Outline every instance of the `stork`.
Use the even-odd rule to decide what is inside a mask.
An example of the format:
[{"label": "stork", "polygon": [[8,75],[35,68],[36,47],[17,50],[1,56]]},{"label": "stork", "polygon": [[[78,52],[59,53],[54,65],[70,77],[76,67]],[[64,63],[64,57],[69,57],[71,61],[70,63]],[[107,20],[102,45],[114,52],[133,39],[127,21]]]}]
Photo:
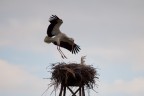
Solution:
[{"label": "stork", "polygon": [[50,24],[48,27],[47,31],[47,35],[44,40],[44,42],[48,43],[52,43],[57,46],[57,49],[61,55],[62,58],[64,58],[62,59],[67,58],[64,54],[60,48],[60,47],[64,48],[68,50],[74,54],[78,53],[80,50],[80,46],[75,43],[73,38],[69,37],[65,34],[61,32],[59,28],[60,28],[60,27],[63,22],[64,21],[55,15],[52,15],[49,20]]},{"label": "stork", "polygon": [[81,59],[81,63],[79,64],[84,65],[85,65],[85,62],[86,56],[82,56]]}]

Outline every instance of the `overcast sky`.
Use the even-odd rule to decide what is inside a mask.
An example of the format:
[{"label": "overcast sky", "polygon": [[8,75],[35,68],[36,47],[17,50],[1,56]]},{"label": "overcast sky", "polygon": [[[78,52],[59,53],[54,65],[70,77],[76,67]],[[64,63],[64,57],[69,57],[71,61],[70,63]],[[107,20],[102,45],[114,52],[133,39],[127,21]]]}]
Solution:
[{"label": "overcast sky", "polygon": [[[0,80],[0,96],[40,96],[45,90],[50,82],[49,79],[42,79],[45,78],[50,78],[51,74],[47,72],[46,67],[51,65],[51,63],[62,62],[80,62],[80,57],[86,55],[86,64],[92,65],[99,70],[97,70],[100,75],[99,78],[100,78],[97,82],[99,88],[94,88],[98,93],[91,90],[90,92],[91,96],[144,96],[144,0],[70,0],[13,0],[0,0]],[[48,23],[49,17],[53,14],[59,16],[59,18],[63,19],[63,23],[60,29],[69,36],[74,38],[76,43],[81,46],[81,51],[78,55],[73,55],[68,51],[62,48],[62,50],[68,58],[68,60],[62,59],[56,47],[52,44],[47,44],[43,42],[49,22]],[[49,96],[49,94],[52,90],[52,88],[46,92],[43,96]]]}]

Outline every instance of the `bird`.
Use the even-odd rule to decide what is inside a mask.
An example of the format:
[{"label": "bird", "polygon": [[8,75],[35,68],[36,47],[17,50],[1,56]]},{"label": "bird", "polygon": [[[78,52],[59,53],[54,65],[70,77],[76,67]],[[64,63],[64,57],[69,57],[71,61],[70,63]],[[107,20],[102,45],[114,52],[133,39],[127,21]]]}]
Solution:
[{"label": "bird", "polygon": [[44,42],[50,44],[48,43],[52,43],[57,46],[57,49],[61,55],[62,58],[64,58],[62,59],[67,58],[60,48],[61,48],[61,47],[66,49],[70,51],[72,54],[76,54],[81,50],[80,46],[75,43],[73,38],[70,37],[65,34],[66,33],[61,32],[60,28],[61,24],[62,26],[63,20],[58,17],[59,16],[53,15],[49,18],[49,20],[50,24],[47,29],[47,35],[44,40]]},{"label": "bird", "polygon": [[86,56],[82,56],[81,59],[81,63],[79,64],[84,65],[85,65],[85,62]]}]

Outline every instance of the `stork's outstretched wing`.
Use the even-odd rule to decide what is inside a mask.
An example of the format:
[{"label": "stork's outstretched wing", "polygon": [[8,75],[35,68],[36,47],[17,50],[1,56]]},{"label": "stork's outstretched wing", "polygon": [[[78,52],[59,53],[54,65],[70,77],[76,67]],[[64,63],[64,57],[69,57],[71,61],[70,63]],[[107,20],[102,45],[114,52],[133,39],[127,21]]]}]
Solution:
[{"label": "stork's outstretched wing", "polygon": [[56,21],[60,18],[55,15],[53,15],[49,18],[49,22],[52,23],[56,22]]},{"label": "stork's outstretched wing", "polygon": [[55,15],[52,15],[49,19],[50,25],[48,27],[47,31],[47,35],[50,37],[54,36],[60,32],[58,31],[53,31],[56,30],[59,28],[60,27],[56,28],[58,27],[55,25],[62,23],[62,21],[63,20],[59,19],[60,18]]},{"label": "stork's outstretched wing", "polygon": [[55,36],[52,32],[54,28],[54,26],[58,23],[56,22],[52,23],[49,25],[49,26],[47,30],[47,35],[50,37]]},{"label": "stork's outstretched wing", "polygon": [[[73,53],[71,54],[77,54],[81,49],[79,45],[78,47],[78,45],[74,43],[73,48],[72,50],[72,45],[67,42],[61,41],[60,42],[60,46],[70,51],[71,52]],[[57,45],[57,42],[53,42],[53,44]]]}]

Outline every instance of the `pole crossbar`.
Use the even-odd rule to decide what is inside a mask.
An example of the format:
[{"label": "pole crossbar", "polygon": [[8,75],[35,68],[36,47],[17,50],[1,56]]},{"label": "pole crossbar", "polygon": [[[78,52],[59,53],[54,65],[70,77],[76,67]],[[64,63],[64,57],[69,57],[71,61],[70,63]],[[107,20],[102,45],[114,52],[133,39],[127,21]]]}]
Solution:
[{"label": "pole crossbar", "polygon": [[79,87],[75,92],[68,86],[61,85],[59,96],[66,96],[66,88],[73,94],[70,96],[76,96],[76,95],[79,91],[79,96],[85,96],[84,86],[79,86]]}]

